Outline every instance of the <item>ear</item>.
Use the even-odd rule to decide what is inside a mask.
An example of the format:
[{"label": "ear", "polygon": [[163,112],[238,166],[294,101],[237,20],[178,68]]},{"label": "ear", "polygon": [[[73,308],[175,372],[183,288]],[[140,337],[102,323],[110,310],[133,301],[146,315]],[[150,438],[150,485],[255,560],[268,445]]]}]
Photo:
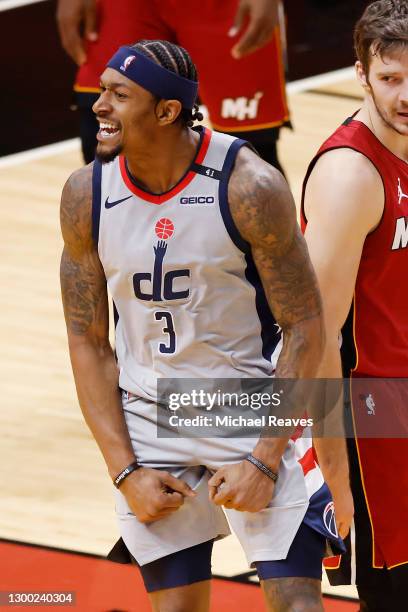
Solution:
[{"label": "ear", "polygon": [[362,64],[360,60],[355,63],[355,67],[357,79],[360,84],[366,92],[370,92],[371,90],[366,73],[365,72]]},{"label": "ear", "polygon": [[182,109],[182,103],[178,100],[166,100],[162,99],[156,106],[156,116],[159,124],[165,126],[174,123],[180,114]]}]

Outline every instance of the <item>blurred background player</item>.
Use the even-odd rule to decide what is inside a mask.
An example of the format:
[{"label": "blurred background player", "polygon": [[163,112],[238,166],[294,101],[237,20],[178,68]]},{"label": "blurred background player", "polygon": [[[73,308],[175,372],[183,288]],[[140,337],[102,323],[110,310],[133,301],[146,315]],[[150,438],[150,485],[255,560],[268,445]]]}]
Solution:
[{"label": "blurred background player", "polygon": [[[408,3],[404,0],[380,0],[369,5],[355,28],[356,71],[365,96],[362,108],[342,125],[322,146],[309,167],[304,184],[303,221],[307,225],[305,235],[322,292],[327,324],[327,342],[321,377],[330,377],[351,377],[351,402],[357,438],[349,440],[349,458],[355,509],[355,544],[328,573],[333,584],[356,582],[361,602],[361,610],[375,612],[406,610],[405,592],[408,576],[408,448],[406,420],[407,400],[396,383],[379,383],[378,378],[408,378],[408,289],[405,280],[408,262]],[[367,438],[368,427],[378,436],[390,431],[388,438]],[[374,387],[365,377],[378,377]],[[366,386],[367,393],[354,392]],[[341,340],[341,360],[339,352],[339,336]]]},{"label": "blurred background player", "polygon": [[[279,0],[179,0],[59,0],[57,16],[62,45],[79,67],[75,85],[76,101],[80,111],[80,133],[84,159],[87,164],[94,158],[98,126],[92,108],[99,94],[99,79],[109,58],[119,46],[140,39],[162,39],[172,41],[188,49],[200,73],[200,98],[207,107],[212,126],[216,129],[250,141],[264,160],[281,170],[276,148],[280,127],[289,121],[289,113],[286,101],[282,52],[283,27],[279,27],[279,21],[283,23],[283,9]],[[172,59],[163,51],[159,60],[170,69]]]}]

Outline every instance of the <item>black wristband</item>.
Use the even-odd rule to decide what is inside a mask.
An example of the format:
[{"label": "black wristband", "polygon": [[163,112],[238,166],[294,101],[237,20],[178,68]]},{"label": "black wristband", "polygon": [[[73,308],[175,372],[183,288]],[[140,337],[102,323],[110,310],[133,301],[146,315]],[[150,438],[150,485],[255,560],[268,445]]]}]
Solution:
[{"label": "black wristband", "polygon": [[251,454],[249,454],[246,458],[246,460],[250,462],[266,475],[275,482],[278,480],[278,474],[269,469],[266,465],[256,458]]},{"label": "black wristband", "polygon": [[113,485],[114,483],[115,487],[119,489],[124,480],[134,471],[141,467],[138,463],[137,461],[134,461],[120,472],[113,480]]}]

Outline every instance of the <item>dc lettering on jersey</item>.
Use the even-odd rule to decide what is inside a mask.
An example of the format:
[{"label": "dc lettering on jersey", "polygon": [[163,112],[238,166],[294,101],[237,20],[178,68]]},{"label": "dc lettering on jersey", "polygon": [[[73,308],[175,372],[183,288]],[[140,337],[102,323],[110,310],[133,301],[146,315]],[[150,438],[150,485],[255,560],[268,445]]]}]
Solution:
[{"label": "dc lettering on jersey", "polygon": [[253,119],[257,117],[258,112],[259,102],[263,95],[263,92],[257,92],[253,98],[249,99],[246,97],[239,97],[235,99],[229,98],[224,99],[222,103],[221,114],[222,118],[235,118],[241,121],[247,119]]},{"label": "dc lettering on jersey", "polygon": [[174,232],[174,226],[171,220],[166,218],[161,218],[157,223],[155,227],[155,233],[160,238],[157,243],[153,248],[155,257],[154,261],[153,272],[142,272],[133,274],[133,287],[135,295],[140,300],[157,302],[184,299],[188,298],[190,294],[190,287],[180,290],[175,290],[174,285],[175,280],[183,277],[190,278],[190,269],[183,269],[171,270],[163,275],[163,261],[167,251],[167,239],[171,238]]},{"label": "dc lettering on jersey", "polygon": [[395,232],[392,246],[392,250],[397,250],[406,248],[408,244],[408,217],[401,217],[396,220]]}]

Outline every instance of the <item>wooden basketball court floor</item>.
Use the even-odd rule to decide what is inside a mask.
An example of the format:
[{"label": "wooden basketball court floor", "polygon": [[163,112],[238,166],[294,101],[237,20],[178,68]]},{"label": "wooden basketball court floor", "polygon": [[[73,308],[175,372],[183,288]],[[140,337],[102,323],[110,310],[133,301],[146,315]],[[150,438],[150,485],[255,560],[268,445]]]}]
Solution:
[{"label": "wooden basketball court floor", "polygon": [[[40,544],[72,550],[105,555],[117,537],[112,495],[112,486],[96,446],[84,423],[78,406],[68,357],[66,337],[59,292],[59,261],[62,244],[59,231],[59,198],[62,187],[69,174],[82,164],[78,143],[74,142],[0,160],[0,276],[2,289],[0,293],[0,324],[2,344],[0,355],[1,389],[0,429],[1,433],[0,454],[1,487],[0,506],[0,538]],[[322,142],[342,121],[359,107],[361,96],[350,69],[292,84],[288,87],[294,130],[283,130],[280,142],[280,155],[298,205],[302,179],[309,161]],[[216,574],[230,576],[246,572],[249,568],[234,536],[216,544],[213,569]],[[354,587],[330,588],[325,581],[325,590],[338,595],[355,596]]]}]

